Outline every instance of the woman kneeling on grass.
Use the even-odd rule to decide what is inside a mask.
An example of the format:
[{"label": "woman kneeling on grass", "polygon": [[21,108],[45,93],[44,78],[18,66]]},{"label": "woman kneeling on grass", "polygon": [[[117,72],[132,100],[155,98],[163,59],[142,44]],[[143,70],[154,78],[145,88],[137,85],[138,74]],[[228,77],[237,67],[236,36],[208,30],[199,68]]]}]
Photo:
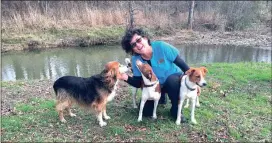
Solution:
[{"label": "woman kneeling on grass", "polygon": [[[171,115],[175,120],[177,116],[178,102],[180,86],[180,76],[187,71],[189,67],[179,55],[179,51],[173,46],[163,41],[155,41],[151,42],[147,34],[141,29],[128,29],[123,37],[121,44],[122,44],[122,49],[127,53],[132,54],[132,63],[133,77],[131,77],[126,74],[122,74],[121,80],[123,80],[132,86],[138,88],[140,88],[142,80],[141,74],[136,65],[136,60],[138,59],[144,63],[148,63],[152,68],[159,80],[160,84],[162,88],[161,90],[162,92],[159,104],[166,104],[165,92],[167,93],[172,105],[170,112]],[[145,105],[143,111],[143,116],[152,116],[154,105],[154,100],[148,100]],[[182,122],[186,121],[184,117],[182,117]]]}]

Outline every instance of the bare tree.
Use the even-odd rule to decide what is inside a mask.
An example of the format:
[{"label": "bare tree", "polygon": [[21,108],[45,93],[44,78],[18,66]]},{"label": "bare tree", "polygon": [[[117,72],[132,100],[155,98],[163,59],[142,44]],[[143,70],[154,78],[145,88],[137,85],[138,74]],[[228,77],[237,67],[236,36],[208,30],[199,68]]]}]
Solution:
[{"label": "bare tree", "polygon": [[133,9],[131,1],[128,2],[129,14],[129,27],[127,28],[131,29],[129,28],[134,28],[134,9]]},{"label": "bare tree", "polygon": [[194,11],[195,1],[194,0],[192,1],[191,2],[189,10],[188,23],[188,27],[186,27],[190,30],[192,30],[193,19],[193,15]]}]

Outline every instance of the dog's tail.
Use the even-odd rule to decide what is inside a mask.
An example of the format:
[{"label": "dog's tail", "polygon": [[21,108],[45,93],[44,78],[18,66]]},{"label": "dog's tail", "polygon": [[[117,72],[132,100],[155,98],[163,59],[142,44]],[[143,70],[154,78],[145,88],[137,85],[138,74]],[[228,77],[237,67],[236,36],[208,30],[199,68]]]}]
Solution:
[{"label": "dog's tail", "polygon": [[57,86],[56,81],[53,86],[54,91],[56,96],[57,96]]},{"label": "dog's tail", "polygon": [[131,62],[129,58],[125,58],[125,60],[127,67],[131,67]]},{"label": "dog's tail", "polygon": [[131,60],[129,58],[125,58],[125,61],[126,65],[130,72],[133,72],[132,67]]},{"label": "dog's tail", "polygon": [[70,95],[69,97],[70,94],[65,90],[66,89],[60,88],[58,79],[54,84],[53,87],[56,97],[57,100],[60,101],[70,99]]}]

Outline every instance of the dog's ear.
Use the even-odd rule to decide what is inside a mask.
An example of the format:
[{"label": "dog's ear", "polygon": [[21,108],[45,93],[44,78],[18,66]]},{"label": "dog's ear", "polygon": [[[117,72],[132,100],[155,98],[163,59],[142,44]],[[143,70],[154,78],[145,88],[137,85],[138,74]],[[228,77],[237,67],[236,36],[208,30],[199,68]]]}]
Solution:
[{"label": "dog's ear", "polygon": [[201,67],[200,68],[203,72],[205,76],[208,71],[206,67]]},{"label": "dog's ear", "polygon": [[190,75],[194,73],[195,71],[195,69],[193,68],[191,68],[185,72],[186,75]]},{"label": "dog's ear", "polygon": [[111,77],[113,77],[115,74],[115,69],[111,69],[113,70],[109,70],[111,71],[109,72]]},{"label": "dog's ear", "polygon": [[148,78],[151,82],[152,78],[152,71],[149,71],[148,76]]},{"label": "dog's ear", "polygon": [[104,69],[103,72],[106,78],[114,78],[116,75],[116,70],[114,68],[109,70],[108,69]]},{"label": "dog's ear", "polygon": [[117,77],[118,73],[119,70],[118,70],[114,68],[111,70],[111,77],[113,77],[113,78]]}]

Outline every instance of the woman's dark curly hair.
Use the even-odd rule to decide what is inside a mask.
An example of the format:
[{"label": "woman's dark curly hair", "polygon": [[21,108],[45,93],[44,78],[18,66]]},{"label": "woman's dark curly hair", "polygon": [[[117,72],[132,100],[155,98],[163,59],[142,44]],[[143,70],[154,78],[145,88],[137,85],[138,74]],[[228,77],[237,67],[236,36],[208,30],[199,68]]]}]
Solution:
[{"label": "woman's dark curly hair", "polygon": [[142,28],[136,28],[134,29],[130,29],[126,30],[125,34],[122,39],[121,43],[123,51],[124,49],[125,51],[125,52],[132,55],[137,54],[135,53],[134,53],[130,43],[132,38],[135,34],[139,35],[148,39],[148,44],[151,45],[150,40],[148,37],[148,34],[145,32],[144,32]]}]

